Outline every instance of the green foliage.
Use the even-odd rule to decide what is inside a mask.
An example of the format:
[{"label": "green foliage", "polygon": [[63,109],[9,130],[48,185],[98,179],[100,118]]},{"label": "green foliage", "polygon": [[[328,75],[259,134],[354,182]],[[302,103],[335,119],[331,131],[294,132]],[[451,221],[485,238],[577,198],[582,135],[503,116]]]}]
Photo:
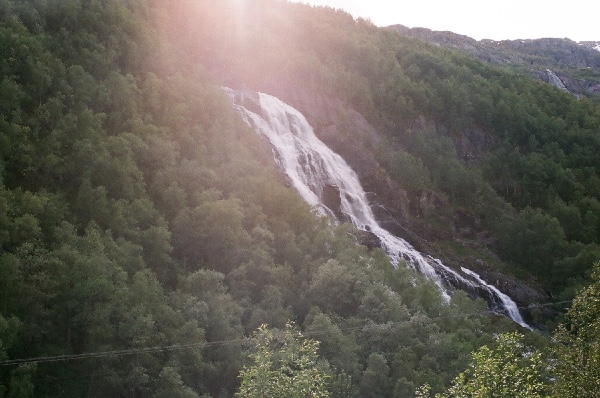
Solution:
[{"label": "green foliage", "polygon": [[567,314],[567,321],[559,327],[554,336],[557,344],[554,354],[556,358],[554,370],[556,375],[556,381],[554,387],[554,395],[558,397],[579,397],[583,396],[592,397],[598,396],[600,389],[600,297],[600,263],[596,263],[594,270],[594,282],[579,293],[573,301],[572,305]]},{"label": "green foliage", "polygon": [[[255,335],[254,366],[245,366],[245,373],[275,375],[283,391],[298,389],[295,380],[323,396],[413,396],[415,387],[429,381],[434,392],[444,391],[459,371],[467,366],[470,352],[491,341],[491,333],[512,329],[512,323],[486,314],[484,304],[458,292],[446,306],[435,287],[405,267],[393,268],[383,252],[356,245],[350,226],[335,227],[316,217],[276,171],[269,148],[241,121],[218,86],[222,84],[284,94],[298,87],[339,98],[362,113],[385,134],[377,154],[383,167],[410,194],[410,212],[428,195],[440,201],[426,222],[438,223],[445,234],[460,231],[459,217],[474,221],[469,246],[481,241],[496,242],[503,259],[537,276],[554,293],[583,284],[591,263],[599,259],[600,216],[598,110],[592,103],[577,101],[532,82],[381,29],[338,10],[277,1],[95,1],[73,0],[24,1],[0,0],[0,235],[0,360],[126,350],[136,354],[1,368],[0,396],[134,396],[231,397],[238,391],[245,352],[235,342],[264,323],[281,328],[292,318],[322,343],[302,339],[296,329],[261,329]],[[416,228],[427,228],[418,212],[408,215]],[[174,348],[155,352],[143,351],[151,346]],[[258,368],[259,360],[273,368]]]},{"label": "green foliage", "polygon": [[[436,398],[451,397],[504,397],[508,398],[517,397],[547,397],[548,381],[544,379],[544,364],[540,352],[532,351],[522,344],[523,336],[517,333],[499,334],[496,347],[490,349],[485,345],[472,354],[472,363],[468,369],[453,380],[451,387],[444,394],[436,394]],[[419,389],[418,397],[429,397],[427,386]]]},{"label": "green foliage", "polygon": [[510,261],[519,262],[525,265],[537,274],[551,276],[553,260],[565,257],[566,244],[565,235],[558,220],[539,211],[531,208],[526,208],[513,220],[507,221],[506,225],[501,227],[499,232],[499,243],[502,255]]},{"label": "green foliage", "polygon": [[369,354],[367,361],[367,369],[363,372],[360,383],[360,395],[363,397],[384,397],[388,396],[388,380],[389,368],[385,358],[383,355],[376,353]]},{"label": "green foliage", "polygon": [[422,160],[404,151],[391,151],[388,146],[381,149],[380,159],[386,167],[391,176],[400,183],[403,188],[411,190],[429,189],[432,185],[428,168],[424,166]]},{"label": "green foliage", "polygon": [[11,371],[11,381],[9,386],[7,398],[28,398],[33,397],[35,388],[32,379],[32,373],[34,373],[36,369],[36,365],[23,365]]},{"label": "green foliage", "polygon": [[326,358],[331,368],[338,373],[342,374],[349,378],[356,378],[360,375],[359,352],[360,347],[357,342],[355,336],[346,334],[341,330],[339,326],[332,321],[330,317],[315,309],[308,314],[305,320],[305,329],[307,333],[313,333],[319,336],[319,351],[320,355]]},{"label": "green foliage", "polygon": [[311,397],[330,397],[327,387],[327,375],[318,362],[318,342],[310,339],[304,339],[301,333],[294,330],[294,326],[288,323],[283,333],[277,333],[268,329],[266,325],[261,326],[254,334],[252,338],[255,350],[250,356],[253,361],[253,365],[244,367],[240,373],[241,383],[237,396],[242,397],[294,397],[298,398]]},{"label": "green foliage", "polygon": [[153,397],[158,398],[166,398],[170,397],[179,398],[197,398],[200,396],[190,388],[184,385],[179,374],[178,374],[176,370],[170,367],[166,367],[159,373],[158,388]]}]

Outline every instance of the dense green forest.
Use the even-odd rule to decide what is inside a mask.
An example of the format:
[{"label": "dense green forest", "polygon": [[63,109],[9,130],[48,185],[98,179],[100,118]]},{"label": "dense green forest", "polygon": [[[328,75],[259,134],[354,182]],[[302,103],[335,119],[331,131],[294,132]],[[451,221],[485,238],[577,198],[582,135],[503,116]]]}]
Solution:
[{"label": "dense green forest", "polygon": [[[393,268],[383,252],[358,245],[351,225],[334,226],[316,216],[287,185],[275,166],[270,149],[238,116],[220,85],[264,90],[299,87],[339,98],[361,113],[382,132],[386,144],[374,149],[390,174],[409,192],[433,192],[447,203],[423,222],[450,229],[443,221],[460,212],[478,221],[478,231],[495,237],[485,249],[496,256],[502,270],[535,281],[558,300],[571,299],[579,288],[590,283],[592,266],[600,257],[600,109],[586,100],[578,101],[552,87],[489,67],[470,59],[376,27],[336,10],[272,0],[243,1],[61,0],[0,0],[0,397],[232,397],[240,387],[240,371],[256,357],[256,347],[248,337],[263,324],[282,331],[291,320],[304,335],[318,341],[319,368],[331,397],[413,397],[418,386],[429,385],[433,393],[443,393],[482,346],[502,346],[493,335],[514,330],[519,326],[486,311],[486,304],[457,291],[450,304],[444,304],[435,286],[404,267]],[[551,357],[566,358],[554,371],[557,389],[565,397],[576,375],[563,348],[590,341],[576,361],[597,350],[597,306],[588,308],[582,298],[598,296],[598,280],[581,294],[557,334],[557,350],[542,333],[526,333],[523,343]],[[466,131],[481,131],[494,143],[476,159],[464,158],[454,145]],[[413,122],[421,117],[429,121],[421,128]]]},{"label": "dense green forest", "polygon": [[[230,86],[275,92],[301,87],[341,98],[368,118],[388,138],[380,153],[381,162],[413,197],[426,190],[435,192],[447,205],[433,216],[433,223],[456,214],[465,214],[483,231],[494,236],[492,250],[524,275],[531,275],[554,297],[572,298],[574,288],[585,284],[592,264],[600,259],[600,178],[600,108],[586,99],[578,100],[550,85],[497,69],[450,50],[437,48],[389,30],[379,29],[364,20],[356,21],[341,11],[275,2],[267,7],[248,7],[249,20],[244,26],[220,6],[203,25],[218,33],[194,46],[190,44],[190,57],[206,60],[204,64]],[[204,37],[197,27],[191,27],[191,37]],[[429,121],[424,126],[414,122],[421,117]],[[222,48],[221,52],[205,53],[207,49]]]}]

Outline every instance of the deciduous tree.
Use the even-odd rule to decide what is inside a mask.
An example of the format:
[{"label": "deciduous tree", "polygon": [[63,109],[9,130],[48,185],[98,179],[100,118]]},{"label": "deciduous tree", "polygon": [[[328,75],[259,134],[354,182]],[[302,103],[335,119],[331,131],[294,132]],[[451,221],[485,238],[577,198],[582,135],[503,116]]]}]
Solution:
[{"label": "deciduous tree", "polygon": [[[544,363],[540,352],[533,351],[522,343],[523,336],[517,333],[507,333],[498,335],[497,347],[491,348],[484,346],[472,354],[472,362],[469,368],[454,379],[450,388],[442,394],[436,394],[434,398],[512,398],[516,397],[529,398],[541,398],[547,396],[548,386],[547,382],[544,378]],[[429,396],[428,386],[418,388],[416,396],[422,398]]]},{"label": "deciduous tree", "polygon": [[594,275],[595,282],[577,295],[567,315],[567,322],[559,327],[555,335],[558,344],[556,348],[556,381],[554,391],[556,396],[568,398],[573,397],[600,397],[600,263],[596,263]]},{"label": "deciduous tree", "polygon": [[296,331],[292,324],[288,323],[284,331],[270,330],[266,325],[262,325],[253,335],[252,340],[256,351],[249,356],[253,361],[253,365],[244,367],[239,375],[242,380],[240,388],[236,395],[241,398],[261,398],[280,397],[299,398],[312,397],[317,398],[330,396],[327,387],[328,376],[320,364],[317,352],[319,343],[315,340],[304,338],[300,332]]}]

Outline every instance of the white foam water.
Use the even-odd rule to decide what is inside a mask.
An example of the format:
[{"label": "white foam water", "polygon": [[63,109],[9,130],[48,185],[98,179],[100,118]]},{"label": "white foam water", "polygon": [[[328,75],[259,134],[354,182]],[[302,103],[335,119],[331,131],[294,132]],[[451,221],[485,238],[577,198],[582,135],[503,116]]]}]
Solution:
[{"label": "white foam water", "polygon": [[[276,152],[276,160],[302,198],[321,213],[335,217],[336,210],[341,211],[359,229],[376,235],[395,267],[403,260],[410,266],[434,282],[439,288],[444,301],[450,302],[451,292],[444,281],[465,287],[470,293],[484,291],[490,300],[516,322],[522,326],[529,328],[522,318],[514,301],[494,287],[488,284],[478,275],[472,271],[462,268],[464,276],[444,265],[440,260],[423,255],[403,239],[395,236],[379,225],[374,215],[358,177],[342,157],[335,153],[319,139],[306,119],[299,111],[275,97],[262,93],[240,91],[224,88],[248,124],[267,137]],[[333,186],[339,191],[340,209],[329,209],[322,200],[324,188]]]}]

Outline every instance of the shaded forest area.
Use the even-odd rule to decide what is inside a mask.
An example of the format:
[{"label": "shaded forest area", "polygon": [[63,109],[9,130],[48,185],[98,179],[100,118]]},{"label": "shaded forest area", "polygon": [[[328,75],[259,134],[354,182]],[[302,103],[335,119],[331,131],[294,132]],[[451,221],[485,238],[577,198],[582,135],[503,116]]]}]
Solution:
[{"label": "shaded forest area", "polygon": [[[281,330],[289,320],[318,340],[332,396],[412,397],[417,387],[428,383],[434,392],[442,392],[470,361],[470,352],[494,341],[492,334],[515,329],[514,323],[486,312],[484,303],[457,291],[449,305],[443,304],[436,287],[406,268],[393,269],[384,253],[357,245],[350,226],[333,226],[316,216],[287,185],[273,164],[271,152],[237,115],[219,85],[264,89],[273,84],[298,85],[344,99],[385,133],[390,146],[380,149],[382,162],[407,190],[437,192],[449,206],[430,220],[442,219],[448,212],[467,211],[498,239],[493,248],[511,268],[535,277],[557,296],[587,282],[592,265],[599,257],[599,108],[536,82],[501,72],[469,59],[375,27],[339,11],[269,0],[247,1],[0,0],[0,396],[232,397],[240,384],[238,376],[252,349],[246,337],[264,323]],[[468,129],[480,129],[497,140],[481,163],[465,162],[456,151],[452,140]],[[98,354],[56,361],[49,359],[23,364],[6,362],[23,358],[56,357],[84,354]],[[544,350],[550,342],[538,333],[527,333],[526,342]],[[414,129],[414,120],[422,116],[432,122],[427,129]]]}]

